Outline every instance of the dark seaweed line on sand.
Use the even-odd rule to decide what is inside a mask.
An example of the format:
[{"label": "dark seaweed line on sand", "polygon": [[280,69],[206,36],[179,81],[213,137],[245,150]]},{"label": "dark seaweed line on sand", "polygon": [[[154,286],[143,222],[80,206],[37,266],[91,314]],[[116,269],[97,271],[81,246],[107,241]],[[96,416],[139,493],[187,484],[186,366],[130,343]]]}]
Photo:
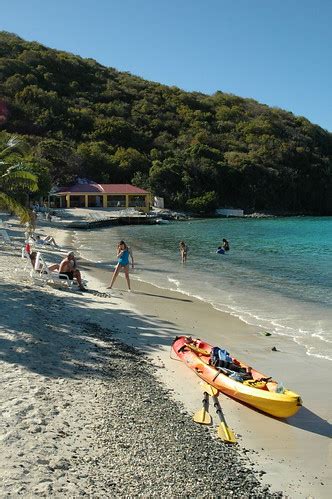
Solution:
[{"label": "dark seaweed line on sand", "polygon": [[[100,446],[104,449],[102,458],[94,466],[93,475],[97,478],[99,495],[102,482],[105,489],[105,497],[207,497],[276,498],[283,497],[283,493],[271,493],[268,486],[263,486],[258,479],[259,471],[254,472],[240,447],[231,447],[214,437],[215,431],[194,424],[190,416],[172,399],[167,391],[154,376],[155,369],[140,351],[111,337],[111,331],[94,324],[85,324],[85,329],[90,335],[107,341],[109,351],[108,360],[104,367],[108,396],[104,406],[105,415],[100,423],[96,422],[96,429]],[[93,493],[93,483],[89,491]]]}]

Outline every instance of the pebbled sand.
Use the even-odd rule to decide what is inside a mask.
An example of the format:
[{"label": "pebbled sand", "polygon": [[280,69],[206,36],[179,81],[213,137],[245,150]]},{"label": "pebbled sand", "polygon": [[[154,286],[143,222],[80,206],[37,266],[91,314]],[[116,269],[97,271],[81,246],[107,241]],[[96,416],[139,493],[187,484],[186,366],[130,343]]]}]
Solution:
[{"label": "pebbled sand", "polygon": [[[198,377],[182,363],[170,358],[170,344],[175,335],[186,334],[206,339],[211,343],[225,347],[238,358],[248,361],[262,372],[284,382],[286,386],[302,395],[304,405],[295,416],[284,421],[262,414],[221,394],[219,398],[228,424],[239,436],[239,443],[250,451],[251,458],[265,473],[261,478],[263,482],[271,484],[273,490],[281,490],[291,498],[311,497],[320,498],[330,498],[332,491],[332,450],[331,443],[332,429],[331,425],[332,401],[330,394],[331,367],[329,362],[307,356],[292,340],[275,336],[266,337],[263,332],[213,308],[206,304],[178,293],[166,291],[134,280],[132,288],[137,290],[129,295],[123,291],[129,303],[141,313],[146,322],[128,330],[127,340],[147,351],[157,364],[165,367],[158,372],[161,380],[173,389],[173,397],[184,405],[191,414],[199,407],[202,396]],[[125,289],[124,278],[117,285]],[[119,296],[121,291],[114,290],[114,296]],[[277,346],[278,352],[271,351],[273,346]],[[100,280],[106,276],[100,275]]]},{"label": "pebbled sand", "polygon": [[[131,295],[124,291],[124,279],[120,277],[108,298],[104,291],[110,276],[82,261],[81,266],[93,293],[83,294],[46,286],[41,288],[32,283],[19,256],[20,252],[18,243],[16,249],[0,246],[0,279],[1,301],[0,309],[1,373],[1,427],[0,465],[2,482],[0,495],[64,496],[97,495],[107,494],[107,489],[96,480],[96,464],[105,451],[105,442],[96,438],[100,422],[105,420],[105,407],[110,385],[104,369],[111,355],[104,336],[93,333],[86,325],[93,324],[112,331],[112,335],[141,349],[156,368],[156,375],[171,392],[173,399],[191,414],[200,407],[202,395],[197,377],[181,363],[169,358],[169,349],[172,338],[180,334],[199,336],[220,345],[220,334],[225,338],[224,346],[238,357],[247,360],[264,372],[271,374],[302,395],[305,405],[298,414],[287,422],[282,422],[256,412],[222,395],[220,399],[228,423],[239,436],[240,446],[251,450],[244,452],[247,461],[258,465],[263,483],[271,483],[273,491],[282,490],[290,497],[330,497],[332,492],[330,443],[331,427],[327,421],[331,414],[331,398],[327,397],[330,368],[329,363],[305,356],[293,342],[283,338],[265,337],[257,330],[196,300],[134,281]],[[62,246],[67,247],[71,242],[69,233],[45,226],[38,231],[53,235]],[[49,262],[61,260],[60,252],[46,249],[45,256]],[[13,227],[12,234],[19,238],[22,234],[19,228]],[[276,346],[280,352],[271,352],[271,346]],[[18,271],[7,272],[8,266]]]}]

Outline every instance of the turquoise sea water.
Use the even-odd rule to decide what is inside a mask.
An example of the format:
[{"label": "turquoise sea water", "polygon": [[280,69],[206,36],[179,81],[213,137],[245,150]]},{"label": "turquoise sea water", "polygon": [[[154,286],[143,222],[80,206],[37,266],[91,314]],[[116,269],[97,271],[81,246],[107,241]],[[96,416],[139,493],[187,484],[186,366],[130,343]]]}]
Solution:
[{"label": "turquoise sea water", "polygon": [[[211,303],[215,308],[231,313],[251,324],[258,325],[275,334],[290,336],[298,343],[304,346],[308,354],[332,360],[332,218],[293,217],[288,218],[236,219],[205,219],[151,226],[128,226],[76,233],[82,256],[93,261],[107,262],[111,267],[115,262],[115,245],[120,238],[126,240],[134,250],[137,267],[132,277],[166,288],[177,290]],[[189,247],[188,263],[181,265],[178,248],[178,244],[182,238]],[[230,243],[230,251],[225,255],[219,255],[214,252],[224,236]]]}]

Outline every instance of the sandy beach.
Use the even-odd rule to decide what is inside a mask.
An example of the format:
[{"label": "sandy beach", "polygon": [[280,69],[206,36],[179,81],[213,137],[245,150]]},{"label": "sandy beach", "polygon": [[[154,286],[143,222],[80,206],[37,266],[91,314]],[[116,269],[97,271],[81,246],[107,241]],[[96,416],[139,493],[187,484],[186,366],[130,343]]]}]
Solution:
[{"label": "sandy beach", "polygon": [[[133,277],[132,293],[126,293],[124,277],[119,277],[115,289],[108,293],[106,289],[110,276],[101,266],[80,260],[80,267],[87,281],[88,293],[45,285],[39,286],[30,277],[21,256],[23,229],[14,224],[8,232],[14,237],[14,245],[0,245],[1,304],[1,365],[2,432],[0,465],[2,479],[0,493],[2,497],[12,496],[73,497],[84,495],[95,497],[129,496],[198,497],[256,497],[283,496],[327,498],[332,494],[331,465],[331,400],[329,396],[330,362],[310,358],[293,342],[286,338],[266,337],[263,332],[200,301],[138,281]],[[221,394],[219,398],[228,424],[237,435],[238,445],[231,448],[216,438],[216,418],[212,428],[199,427],[192,422],[192,414],[201,407],[202,393],[198,378],[183,363],[170,359],[170,345],[175,335],[190,334],[216,344],[221,332],[227,349],[238,358],[245,360],[267,374],[283,380],[286,386],[301,394],[304,404],[298,414],[286,421],[280,421],[257,412]],[[37,233],[53,235],[64,251],[72,247],[71,233],[42,224]],[[42,251],[47,261],[59,263],[63,254],[47,247]]]}]

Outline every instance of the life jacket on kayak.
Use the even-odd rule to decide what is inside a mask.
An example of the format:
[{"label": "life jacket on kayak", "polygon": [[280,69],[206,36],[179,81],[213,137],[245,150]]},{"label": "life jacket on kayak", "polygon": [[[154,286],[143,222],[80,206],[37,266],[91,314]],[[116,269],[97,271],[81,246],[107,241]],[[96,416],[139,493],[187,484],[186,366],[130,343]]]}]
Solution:
[{"label": "life jacket on kayak", "polygon": [[213,366],[218,369],[225,369],[239,373],[242,375],[242,378],[252,378],[251,374],[247,373],[246,368],[241,367],[237,359],[231,357],[229,353],[225,350],[219,347],[212,347],[211,351],[209,363]]},{"label": "life jacket on kayak", "polygon": [[219,347],[213,347],[211,351],[210,362],[210,364],[214,366],[215,367],[222,367],[229,368],[229,367],[232,363],[232,359],[227,351]]}]

